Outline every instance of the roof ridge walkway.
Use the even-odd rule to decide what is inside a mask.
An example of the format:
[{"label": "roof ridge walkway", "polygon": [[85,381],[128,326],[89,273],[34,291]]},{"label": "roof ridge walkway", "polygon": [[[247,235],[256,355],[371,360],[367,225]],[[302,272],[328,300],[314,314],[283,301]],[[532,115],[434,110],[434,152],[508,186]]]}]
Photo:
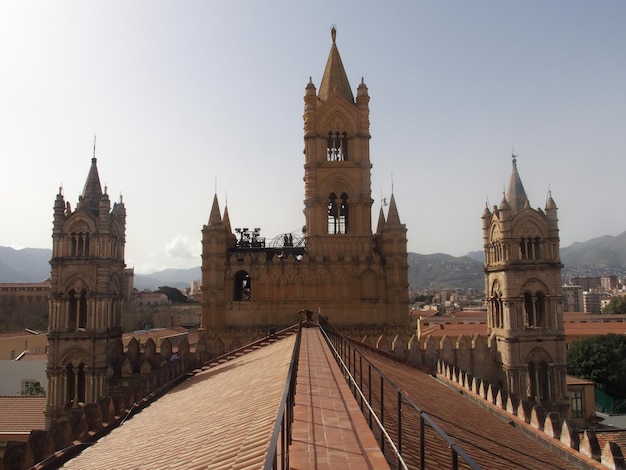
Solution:
[{"label": "roof ridge walkway", "polygon": [[383,469],[389,467],[369,426],[319,329],[305,327],[302,331],[302,336],[296,388],[296,403],[294,409],[294,421],[292,429],[292,444],[289,451],[290,468],[295,470],[310,469]]}]

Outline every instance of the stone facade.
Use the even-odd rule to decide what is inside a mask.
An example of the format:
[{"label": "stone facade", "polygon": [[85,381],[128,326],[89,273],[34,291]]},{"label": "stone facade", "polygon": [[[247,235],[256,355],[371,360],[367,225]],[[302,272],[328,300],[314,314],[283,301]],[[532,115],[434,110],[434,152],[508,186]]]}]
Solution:
[{"label": "stone facade", "polygon": [[562,305],[561,262],[559,252],[559,236],[556,204],[550,194],[544,210],[531,208],[517,169],[516,157],[513,155],[513,167],[508,190],[501,203],[490,210],[486,207],[482,216],[483,237],[485,256],[485,289],[488,306],[488,332],[495,342],[496,348],[494,369],[486,372],[483,378],[523,400],[542,405],[545,409],[563,414],[568,406],[566,387],[566,352]]},{"label": "stone facade", "polygon": [[232,231],[227,207],[222,214],[215,195],[208,223],[202,229],[202,328],[207,347],[214,354],[267,333],[268,328],[286,326],[296,322],[300,311],[307,309],[328,318],[338,328],[355,328],[375,334],[408,331],[408,277],[406,226],[400,222],[395,199],[392,194],[386,218],[381,207],[376,233],[372,231],[371,164],[369,152],[369,95],[365,83],[361,82],[354,97],[337,48],[333,29],[331,50],[318,93],[311,80],[306,87],[304,102],[304,178],[305,188],[304,211],[306,224],[302,237],[287,234],[278,243],[266,244],[257,230],[237,229],[237,236]]}]

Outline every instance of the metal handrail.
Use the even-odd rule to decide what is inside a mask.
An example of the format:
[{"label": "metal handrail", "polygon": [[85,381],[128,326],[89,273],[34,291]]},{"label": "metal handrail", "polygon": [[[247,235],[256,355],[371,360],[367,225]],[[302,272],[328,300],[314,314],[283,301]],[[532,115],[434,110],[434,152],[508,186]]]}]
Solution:
[{"label": "metal handrail", "polygon": [[[294,418],[293,409],[295,405],[295,398],[298,367],[302,330],[302,318],[300,318],[298,325],[295,343],[291,358],[287,379],[284,389],[277,416],[266,455],[266,459],[263,468],[264,470],[277,469],[289,469],[289,447],[292,442],[292,425]],[[278,443],[280,439],[280,455],[278,452]]]},{"label": "metal handrail", "polygon": [[[370,418],[374,419],[385,439],[389,444],[394,454],[398,460],[398,464],[404,469],[409,470],[393,440],[384,427],[363,393],[361,387],[358,386],[354,377],[327,335],[325,330],[320,325],[320,330],[325,338],[334,356],[338,362],[344,373],[348,382],[352,384],[355,388],[355,392],[357,392],[361,398],[361,403],[366,405]],[[370,429],[372,424],[370,419]]]},{"label": "metal handrail", "polygon": [[[365,403],[369,416],[369,425],[372,430],[372,414],[374,414],[374,419],[385,439],[379,442],[381,449],[385,454],[385,441],[392,440],[391,450],[398,460],[398,466],[406,467],[405,459],[402,455],[402,416],[403,412],[402,405],[405,404],[416,411],[420,418],[420,468],[425,469],[425,441],[424,437],[425,425],[427,425],[441,437],[451,452],[451,468],[455,470],[458,468],[458,460],[459,456],[472,470],[480,470],[480,468],[450,436],[434,422],[432,418],[408,397],[406,393],[365,357],[352,346],[350,342],[340,333],[324,318],[320,318],[319,325],[339,364],[345,372],[348,381],[354,388],[354,393],[361,397],[361,406]],[[396,391],[398,416],[397,429],[398,437],[395,443],[388,432],[384,428],[383,404],[384,398],[383,386],[385,382]],[[377,417],[371,405],[371,372],[372,368],[380,377],[380,386],[381,416]],[[359,362],[361,387],[356,381],[350,370],[350,353],[347,354],[348,359],[346,364],[341,356],[346,357],[345,350],[348,348],[353,350],[353,368],[356,372],[356,353],[359,353]],[[364,395],[362,389],[362,360],[367,363],[369,371],[368,376],[368,400]]]}]

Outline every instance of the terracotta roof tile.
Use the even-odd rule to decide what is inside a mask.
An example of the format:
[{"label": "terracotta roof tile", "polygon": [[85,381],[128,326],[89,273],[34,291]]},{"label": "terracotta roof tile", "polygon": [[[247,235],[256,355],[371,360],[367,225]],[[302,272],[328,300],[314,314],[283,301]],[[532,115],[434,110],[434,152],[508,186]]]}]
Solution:
[{"label": "terracotta roof tile", "polygon": [[45,425],[45,421],[44,412],[46,404],[46,396],[0,396],[0,433],[29,433],[34,429],[44,429]]},{"label": "terracotta roof tile", "polygon": [[207,469],[230,468],[257,469],[262,466],[283,391],[296,336],[291,336],[233,360],[199,373],[177,387],[67,463],[64,468],[87,470],[92,469],[117,468],[122,461],[125,468],[144,469],[162,468]]},{"label": "terracotta roof tile", "polygon": [[[392,380],[423,410],[482,468],[533,469],[542,470],[548,468],[572,468],[572,465],[504,421],[488,412],[477,404],[425,373],[371,351],[362,350],[364,354]],[[434,466],[448,465],[450,458],[450,452],[444,440],[427,437],[426,449]],[[404,442],[405,453],[410,442]]]}]

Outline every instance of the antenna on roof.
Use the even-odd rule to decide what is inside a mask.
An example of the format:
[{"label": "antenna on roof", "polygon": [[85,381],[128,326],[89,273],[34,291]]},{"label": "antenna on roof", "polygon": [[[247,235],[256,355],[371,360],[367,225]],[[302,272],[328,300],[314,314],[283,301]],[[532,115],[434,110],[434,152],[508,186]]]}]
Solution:
[{"label": "antenna on roof", "polygon": [[393,196],[394,193],[394,189],[393,176],[393,172],[391,175],[391,192]]},{"label": "antenna on roof", "polygon": [[387,198],[383,197],[382,187],[381,189],[381,205],[382,207],[386,207],[388,203],[387,202]]},{"label": "antenna on roof", "polygon": [[94,132],[93,152],[93,157],[95,160],[96,154],[96,135]]}]

